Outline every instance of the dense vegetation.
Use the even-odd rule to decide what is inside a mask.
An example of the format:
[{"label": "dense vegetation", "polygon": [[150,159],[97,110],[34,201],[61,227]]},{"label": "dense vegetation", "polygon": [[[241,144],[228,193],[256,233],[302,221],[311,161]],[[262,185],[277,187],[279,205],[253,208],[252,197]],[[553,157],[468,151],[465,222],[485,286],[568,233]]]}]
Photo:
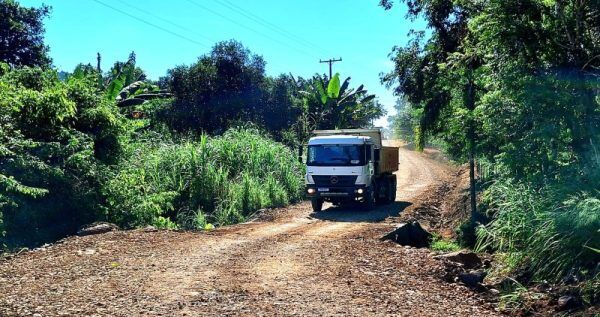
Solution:
[{"label": "dense vegetation", "polygon": [[125,62],[117,62],[107,71],[103,72],[100,53],[96,65],[80,64],[71,72],[58,71],[51,66],[43,38],[43,19],[51,10],[47,7],[26,9],[13,0],[0,0],[0,207],[0,249],[39,245],[75,232],[81,225],[100,220],[113,222],[125,228],[149,225],[166,228],[201,229],[242,221],[260,209],[285,205],[300,200],[303,184],[303,167],[298,161],[296,149],[306,141],[311,129],[367,126],[384,112],[382,108],[362,86],[351,90],[349,78],[342,82],[339,75],[328,78],[319,75],[306,79],[283,75],[273,78],[265,74],[265,61],[234,40],[221,42],[191,66],[177,66],[156,82],[147,79],[133,52]]},{"label": "dense vegetation", "polygon": [[[410,18],[424,17],[432,33],[413,32],[413,39],[406,47],[396,47],[391,55],[396,69],[382,76],[382,81],[394,89],[404,101],[393,123],[396,131],[413,139],[421,147],[427,139],[441,140],[450,156],[459,161],[478,162],[481,178],[473,188],[483,192],[480,208],[492,221],[478,230],[478,244],[480,248],[504,253],[511,272],[525,271],[523,282],[544,280],[563,281],[571,276],[592,281],[598,299],[600,248],[600,84],[600,3],[596,1],[533,0],[451,1],[407,0]],[[392,1],[382,0],[381,4],[388,9],[392,7]]]},{"label": "dense vegetation", "polygon": [[88,222],[97,218],[103,198],[100,190],[103,179],[109,175],[108,164],[116,158],[122,150],[120,140],[125,128],[123,119],[113,103],[107,101],[97,94],[92,78],[71,78],[65,82],[59,81],[56,71],[36,68],[24,68],[11,71],[6,64],[0,64],[2,68],[0,79],[0,189],[0,203],[8,244],[20,244],[24,238],[36,241],[54,238],[58,232],[72,232],[77,224]]},{"label": "dense vegetation", "polygon": [[161,227],[180,227],[190,229],[203,228],[211,224],[222,225],[243,221],[252,213],[263,208],[283,206],[299,200],[304,185],[301,178],[303,167],[289,148],[261,136],[260,131],[252,129],[231,129],[219,137],[200,136],[197,140],[190,139],[167,141],[153,133],[145,134],[129,146],[132,153],[121,163],[113,177],[107,181],[104,192],[107,198],[107,216],[111,221],[133,227],[151,224]]},{"label": "dense vegetation", "polygon": [[235,41],[227,41],[216,44],[210,54],[201,56],[197,62],[189,66],[179,66],[170,70],[168,76],[161,79],[159,85],[173,93],[174,97],[173,105],[158,114],[157,119],[165,123],[171,128],[180,132],[203,132],[213,134],[220,134],[233,122],[253,122],[264,127],[278,140],[285,142],[289,145],[298,145],[306,141],[307,131],[316,129],[342,127],[364,127],[383,114],[382,106],[376,102],[373,95],[369,95],[362,85],[355,89],[350,88],[350,77],[342,82],[338,73],[331,78],[316,75],[309,79],[297,78],[286,74],[273,78],[265,75],[265,61]]},{"label": "dense vegetation", "polygon": [[47,54],[48,48],[44,43],[43,30],[44,32],[43,18],[49,15],[51,9],[47,6],[43,5],[39,8],[26,8],[19,5],[19,3],[13,0],[0,0],[0,40],[0,60],[14,66],[48,66],[51,61]]}]

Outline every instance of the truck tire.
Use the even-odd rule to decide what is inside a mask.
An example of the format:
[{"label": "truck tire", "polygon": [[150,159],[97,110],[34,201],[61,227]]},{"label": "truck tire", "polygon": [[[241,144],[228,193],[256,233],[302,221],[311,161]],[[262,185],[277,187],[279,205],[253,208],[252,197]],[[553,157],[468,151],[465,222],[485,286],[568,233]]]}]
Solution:
[{"label": "truck tire", "polygon": [[396,195],[396,180],[395,175],[391,175],[385,177],[380,184],[381,188],[380,188],[378,197],[377,198],[377,202],[380,204],[389,204],[395,201]]},{"label": "truck tire", "polygon": [[391,203],[395,202],[396,198],[397,188],[397,180],[396,175],[392,175],[389,180],[389,202]]},{"label": "truck tire", "polygon": [[313,198],[315,199],[311,199],[311,203],[313,211],[314,212],[318,212],[322,211],[323,203],[324,203],[323,199],[317,198]]},{"label": "truck tire", "polygon": [[362,203],[362,209],[365,211],[370,211],[375,208],[376,202],[376,189],[372,189],[374,190],[369,190],[365,196],[364,195],[364,200]]},{"label": "truck tire", "polygon": [[375,200],[377,204],[386,204],[388,200],[389,191],[388,187],[389,187],[388,183],[388,179],[384,177],[375,185],[377,185],[376,194]]}]

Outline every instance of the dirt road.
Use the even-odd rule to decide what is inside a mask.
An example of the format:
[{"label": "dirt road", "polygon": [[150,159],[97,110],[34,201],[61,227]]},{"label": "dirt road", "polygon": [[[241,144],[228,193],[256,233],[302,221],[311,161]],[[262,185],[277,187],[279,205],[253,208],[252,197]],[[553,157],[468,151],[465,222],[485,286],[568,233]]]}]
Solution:
[{"label": "dirt road", "polygon": [[452,173],[451,168],[422,154],[401,149],[397,202],[370,212],[337,209],[327,205],[324,212],[312,213],[309,204],[303,203],[280,210],[271,218],[225,228],[206,233],[146,232],[142,230],[72,238],[48,248],[22,254],[0,264],[0,316],[207,316],[240,315],[252,316],[295,315],[325,316],[338,315],[367,316],[375,315],[412,316],[492,316],[496,313],[474,293],[461,286],[442,282],[437,276],[442,268],[426,249],[407,248],[378,240],[394,224],[384,219],[396,215],[412,203],[424,190]]}]

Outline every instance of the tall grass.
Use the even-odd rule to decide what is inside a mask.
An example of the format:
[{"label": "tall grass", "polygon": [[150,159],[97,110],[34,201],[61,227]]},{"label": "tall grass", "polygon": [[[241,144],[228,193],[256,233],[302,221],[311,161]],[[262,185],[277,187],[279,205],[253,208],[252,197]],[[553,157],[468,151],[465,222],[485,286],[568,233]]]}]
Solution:
[{"label": "tall grass", "polygon": [[182,142],[164,141],[140,141],[132,146],[130,158],[120,166],[117,174],[105,185],[105,193],[108,201],[107,216],[110,220],[132,227],[148,224],[171,227],[194,228],[204,228],[209,224],[222,225],[240,222],[259,209],[286,205],[300,199],[303,187],[302,177],[303,167],[288,148],[265,137],[256,129],[233,129],[218,137],[203,136],[198,140],[186,140]]},{"label": "tall grass", "polygon": [[490,248],[511,254],[512,258],[516,258],[520,269],[525,268],[532,273],[534,278],[558,281],[569,274],[593,274],[600,260],[600,254],[593,250],[600,248],[600,199],[597,191],[593,191],[570,194],[563,188],[551,188],[547,187],[537,190],[520,183],[505,180],[494,182],[487,190],[484,198],[489,205],[489,211],[495,220],[478,230],[478,249]]}]

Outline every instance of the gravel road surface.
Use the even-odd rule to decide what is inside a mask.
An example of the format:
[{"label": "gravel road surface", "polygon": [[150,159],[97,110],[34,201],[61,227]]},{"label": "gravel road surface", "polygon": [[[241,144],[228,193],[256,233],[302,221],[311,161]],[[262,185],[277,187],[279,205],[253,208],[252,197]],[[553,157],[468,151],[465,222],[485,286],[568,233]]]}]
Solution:
[{"label": "gravel road surface", "polygon": [[226,315],[259,316],[339,316],[493,316],[498,313],[475,293],[460,285],[445,283],[438,277],[443,268],[427,249],[408,248],[378,239],[395,225],[389,220],[415,201],[425,190],[447,178],[453,172],[453,168],[427,155],[400,148],[397,202],[369,212],[336,208],[326,205],[324,211],[315,214],[306,202],[275,211],[268,217],[261,217],[253,222],[227,227],[204,233],[159,231],[150,233],[143,230],[113,232],[94,236],[68,238],[52,246],[20,254],[0,263],[0,316],[222,316]]}]

